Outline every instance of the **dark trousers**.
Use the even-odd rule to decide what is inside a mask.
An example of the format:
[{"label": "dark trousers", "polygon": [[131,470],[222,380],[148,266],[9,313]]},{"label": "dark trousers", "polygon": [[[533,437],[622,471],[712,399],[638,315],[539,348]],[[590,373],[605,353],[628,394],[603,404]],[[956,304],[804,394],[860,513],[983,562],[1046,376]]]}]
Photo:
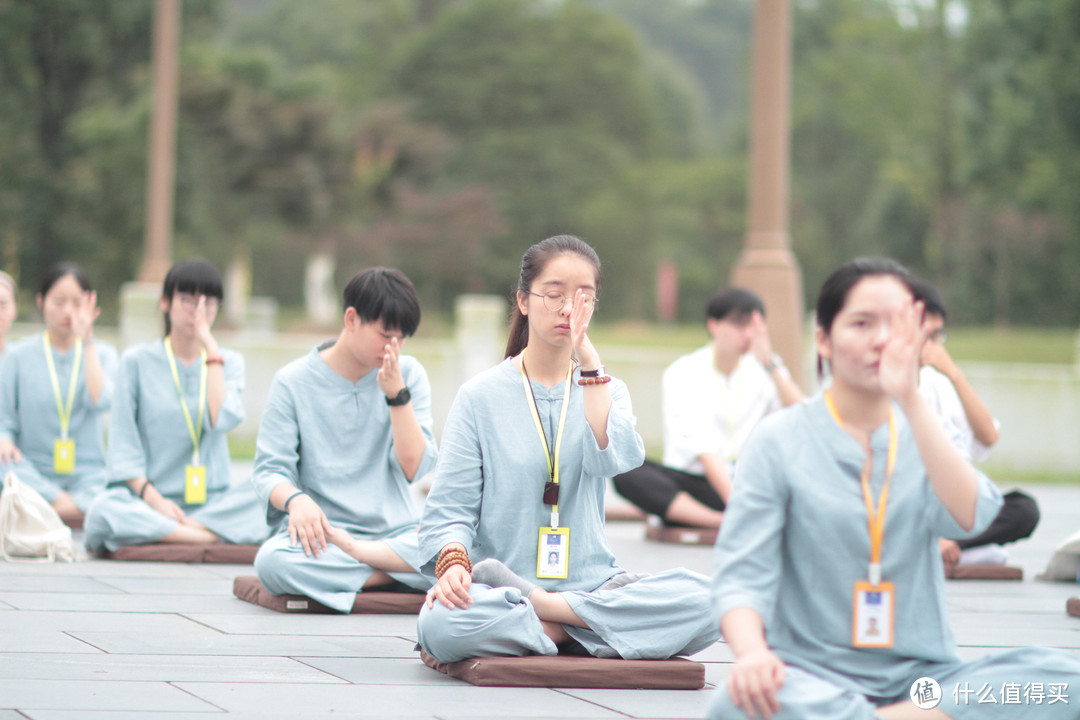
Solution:
[{"label": "dark trousers", "polygon": [[613,484],[617,492],[633,504],[646,512],[664,518],[671,503],[679,492],[685,492],[704,505],[718,511],[724,511],[725,503],[703,475],[698,475],[671,468],[647,459],[640,467],[613,477]]},{"label": "dark trousers", "polygon": [[1019,491],[1012,491],[1003,495],[1004,503],[998,514],[985,531],[974,537],[956,541],[960,548],[965,549],[992,544],[1005,544],[1029,537],[1039,522],[1040,514],[1037,503],[1031,496]]}]

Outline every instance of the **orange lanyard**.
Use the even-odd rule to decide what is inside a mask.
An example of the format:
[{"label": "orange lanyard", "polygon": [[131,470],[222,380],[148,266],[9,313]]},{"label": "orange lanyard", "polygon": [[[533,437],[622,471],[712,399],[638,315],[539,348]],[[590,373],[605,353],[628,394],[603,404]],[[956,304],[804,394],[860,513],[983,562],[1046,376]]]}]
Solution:
[{"label": "orange lanyard", "polygon": [[[875,586],[881,583],[881,553],[883,542],[889,486],[895,465],[898,443],[897,432],[893,409],[890,405],[889,414],[889,443],[885,478],[876,511],[873,505],[870,484],[870,476],[872,469],[872,450],[870,467],[862,471],[860,479],[868,516],[868,527],[870,539],[871,553],[868,577],[871,584]],[[824,396],[825,402],[830,413],[839,426],[843,429],[843,422],[832,398],[831,392],[825,391]]]}]

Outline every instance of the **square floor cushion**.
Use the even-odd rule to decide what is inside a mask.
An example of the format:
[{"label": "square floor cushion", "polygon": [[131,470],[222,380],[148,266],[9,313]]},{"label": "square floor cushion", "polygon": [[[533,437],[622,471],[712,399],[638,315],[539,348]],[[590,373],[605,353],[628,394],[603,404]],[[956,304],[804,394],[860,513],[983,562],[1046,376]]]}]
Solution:
[{"label": "square floor cushion", "polygon": [[473,658],[451,663],[439,662],[421,650],[421,658],[426,665],[438,671],[478,686],[635,689],[701,689],[705,683],[704,665],[682,658],[663,660],[630,660],[599,658],[575,655]]},{"label": "square floor cushion", "polygon": [[106,553],[105,557],[115,560],[193,563],[252,564],[259,547],[258,545],[236,545],[228,544],[206,545],[174,544],[151,543],[153,544],[124,546],[110,553]]},{"label": "square floor cushion", "polygon": [[1069,615],[1080,617],[1080,597],[1072,597],[1067,600],[1066,610]]},{"label": "square floor cushion", "polygon": [[714,545],[719,531],[718,528],[675,527],[663,525],[648,524],[645,535],[647,540],[658,542],[691,545]]},{"label": "square floor cushion", "polygon": [[1022,568],[1007,565],[985,564],[966,564],[952,565],[946,564],[945,569],[945,574],[948,579],[963,580],[1000,580],[1019,581],[1023,579],[1023,572]]},{"label": "square floor cushion", "polygon": [[[239,576],[234,578],[233,591],[235,596],[241,599],[279,612],[337,614],[337,612],[308,597],[300,595],[275,595],[266,590],[256,576]],[[418,614],[427,595],[398,585],[399,591],[369,591],[357,593],[351,613],[362,614]]]}]

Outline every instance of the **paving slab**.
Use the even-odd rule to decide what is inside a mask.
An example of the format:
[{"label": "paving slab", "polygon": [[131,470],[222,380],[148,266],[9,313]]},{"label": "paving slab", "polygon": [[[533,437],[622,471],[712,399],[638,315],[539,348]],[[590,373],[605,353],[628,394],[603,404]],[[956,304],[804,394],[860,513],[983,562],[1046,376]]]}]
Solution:
[{"label": "paving slab", "polygon": [[563,693],[616,711],[633,718],[648,718],[655,717],[696,719],[705,717],[707,708],[714,692],[711,687],[698,690],[627,690],[605,689],[562,689]]},{"label": "paving slab", "polygon": [[328,614],[281,613],[263,608],[258,608],[265,611],[257,614],[235,613],[230,614],[208,613],[187,613],[186,617],[203,625],[231,634],[276,635],[313,635],[390,636],[409,637],[415,641],[417,620],[415,615],[361,614],[334,615]]},{"label": "paving slab", "polygon": [[148,634],[144,633],[80,631],[69,633],[89,645],[109,653],[135,654],[218,655],[223,657],[244,656],[280,656],[284,657],[329,656],[407,658],[416,657],[415,640],[403,638],[315,636],[282,636],[272,637],[260,636],[226,635],[206,629],[204,633],[197,632]]},{"label": "paving slab", "polygon": [[91,710],[141,712],[182,710],[212,712],[216,710],[214,706],[168,683],[107,682],[70,680],[18,680],[2,679],[0,683],[0,697],[5,705],[10,705],[20,709]]},{"label": "paving slab", "polygon": [[0,593],[4,594],[20,592],[53,593],[103,593],[118,594],[122,591],[108,584],[88,576],[54,576],[5,574],[0,581]]},{"label": "paving slab", "polygon": [[555,690],[531,688],[480,688],[463,683],[438,687],[420,686],[413,692],[408,687],[360,685],[336,686],[275,685],[196,683],[176,683],[178,687],[205,701],[230,712],[272,713],[286,706],[296,708],[301,715],[338,713],[370,717],[435,717],[450,720],[476,718],[531,718],[541,716],[595,718],[618,718],[626,715]]},{"label": "paving slab", "polygon": [[0,602],[11,609],[51,611],[174,613],[212,613],[223,614],[231,612],[239,614],[247,611],[243,608],[228,602],[216,595],[190,595],[174,593],[161,595],[131,594],[120,592],[105,594],[32,593],[28,592],[12,593],[0,592]]},{"label": "paving slab", "polygon": [[259,657],[231,658],[225,663],[220,656],[149,655],[25,653],[0,654],[0,680],[52,680],[151,681],[162,682],[193,681],[280,683],[342,683],[347,681],[307,663],[285,657]]},{"label": "paving slab", "polygon": [[232,595],[232,581],[224,578],[162,578],[130,577],[110,577],[102,581],[123,592],[139,594],[178,594],[228,596]]},{"label": "paving slab", "polygon": [[413,659],[362,658],[344,657],[305,657],[296,659],[313,668],[355,684],[368,685],[462,685],[462,681],[428,667],[420,659],[418,652]]}]

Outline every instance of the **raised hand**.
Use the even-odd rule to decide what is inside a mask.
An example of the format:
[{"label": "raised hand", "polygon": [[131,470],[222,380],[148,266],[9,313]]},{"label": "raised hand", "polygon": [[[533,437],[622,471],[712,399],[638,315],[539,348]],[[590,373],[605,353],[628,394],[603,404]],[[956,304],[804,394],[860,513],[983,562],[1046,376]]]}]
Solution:
[{"label": "raised hand", "polygon": [[382,365],[377,374],[376,381],[380,388],[389,398],[393,398],[406,386],[400,368],[400,360],[401,342],[395,337],[391,337],[385,348]]},{"label": "raised hand", "polygon": [[599,355],[588,337],[587,331],[595,308],[592,294],[579,288],[574,295],[569,320],[573,354],[582,367],[590,369],[595,368],[600,362]]},{"label": "raised hand", "polygon": [[931,330],[924,316],[924,303],[909,300],[891,309],[887,320],[890,330],[890,334],[882,350],[879,362],[879,379],[883,390],[891,397],[902,403],[918,392],[918,372],[920,365],[920,355]]},{"label": "raised hand", "polygon": [[80,303],[76,306],[72,321],[74,333],[85,342],[90,342],[93,338],[93,326],[101,311],[97,304],[97,296],[95,291],[84,292]]}]

